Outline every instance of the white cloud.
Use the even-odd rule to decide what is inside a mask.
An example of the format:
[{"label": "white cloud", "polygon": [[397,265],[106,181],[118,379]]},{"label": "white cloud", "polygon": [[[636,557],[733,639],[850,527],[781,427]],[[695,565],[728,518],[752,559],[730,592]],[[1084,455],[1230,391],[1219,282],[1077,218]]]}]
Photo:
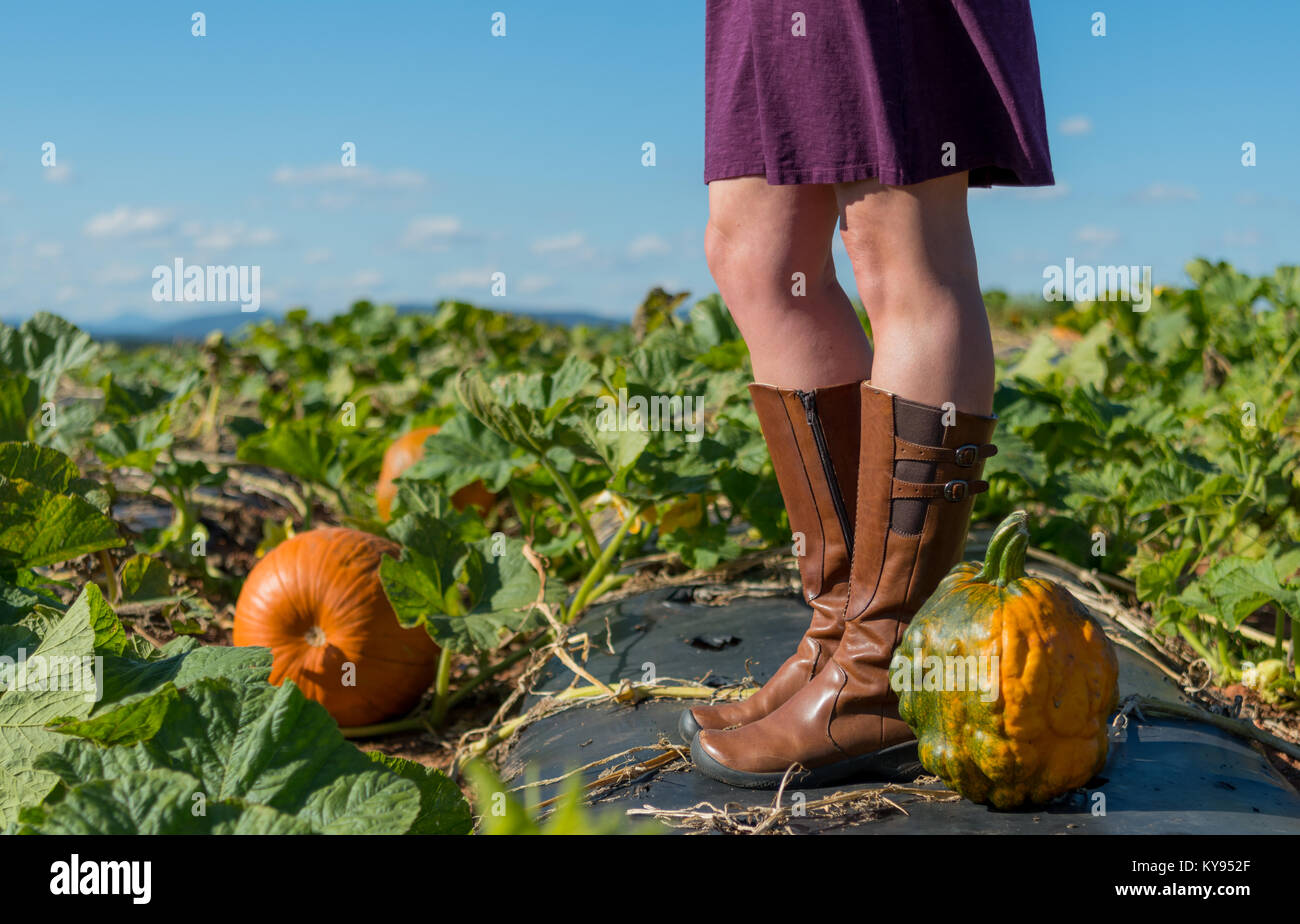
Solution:
[{"label": "white cloud", "polygon": [[1196,201],[1199,197],[1199,192],[1194,188],[1156,182],[1134,193],[1132,197],[1138,201],[1152,203],[1163,202]]},{"label": "white cloud", "polygon": [[1280,208],[1290,211],[1300,211],[1300,200],[1289,198],[1275,194],[1263,195],[1256,191],[1243,191],[1234,196],[1236,204],[1247,207],[1257,207]]},{"label": "white cloud", "polygon": [[436,284],[441,287],[454,288],[481,287],[486,290],[491,284],[492,273],[499,271],[494,268],[468,268],[439,275],[436,279]]},{"label": "white cloud", "polygon": [[[359,202],[359,197],[350,192],[342,193],[331,191],[326,191],[319,194],[315,200],[316,206],[328,210],[337,210],[350,208]],[[295,200],[294,207],[302,207],[305,203],[301,200]]]},{"label": "white cloud", "polygon": [[108,286],[130,284],[144,280],[150,276],[153,267],[147,269],[142,266],[128,266],[123,264],[115,263],[101,269],[95,276],[94,280],[97,284]]},{"label": "white cloud", "polygon": [[551,278],[544,275],[535,274],[522,277],[516,286],[520,293],[526,295],[533,295],[554,287],[557,283]]},{"label": "white cloud", "polygon": [[461,220],[456,216],[425,216],[411,219],[402,237],[402,246],[410,248],[431,248],[435,250],[445,249],[448,242],[464,238]]},{"label": "white cloud", "polygon": [[57,165],[42,168],[42,174],[44,179],[48,182],[63,184],[69,182],[72,177],[72,172],[70,167],[65,164],[55,164]]},{"label": "white cloud", "polygon": [[369,189],[408,190],[423,187],[429,182],[422,172],[408,168],[378,169],[363,165],[346,167],[339,164],[298,167],[282,166],[275,170],[271,178],[276,184],[296,186],[350,183]]},{"label": "white cloud", "polygon": [[1018,188],[1016,192],[1018,198],[1032,200],[1046,200],[1062,198],[1070,194],[1071,188],[1068,183],[1058,182],[1054,186],[1026,187]]},{"label": "white cloud", "polygon": [[132,209],[126,206],[120,206],[112,211],[96,215],[86,222],[83,230],[86,235],[94,237],[123,237],[152,232],[163,228],[172,220],[165,210],[148,208]]},{"label": "white cloud", "polygon": [[1062,134],[1069,136],[1074,136],[1090,134],[1093,129],[1093,122],[1088,116],[1082,115],[1075,115],[1066,118],[1059,124],[1059,129]]},{"label": "white cloud", "polygon": [[58,304],[65,304],[76,298],[81,293],[75,286],[65,285],[58,288],[54,295],[54,301]]},{"label": "white cloud", "polygon": [[181,233],[192,240],[195,246],[213,251],[222,252],[237,247],[246,247],[267,246],[278,242],[278,235],[270,228],[250,228],[241,222],[206,225],[196,221],[188,221],[181,226]]},{"label": "white cloud", "polygon": [[33,245],[33,255],[38,259],[55,259],[62,255],[64,248],[62,243],[56,242],[40,242]]},{"label": "white cloud", "polygon": [[1226,246],[1233,247],[1257,247],[1262,241],[1262,236],[1258,231],[1254,230],[1239,231],[1229,230],[1223,236],[1223,242]]},{"label": "white cloud", "polygon": [[316,248],[306,252],[303,257],[303,262],[309,265],[315,265],[328,262],[332,255],[328,249],[324,248]]},{"label": "white cloud", "polygon": [[581,232],[573,232],[536,240],[531,246],[532,251],[539,254],[577,251],[583,248],[586,242],[585,234]]},{"label": "white cloud", "polygon": [[1075,233],[1074,238],[1076,242],[1104,247],[1115,243],[1119,240],[1121,235],[1117,230],[1090,225],[1079,228]]},{"label": "white cloud", "polygon": [[1022,265],[1031,265],[1040,266],[1051,261],[1051,256],[1044,250],[1022,246],[1012,248],[1009,253],[1009,259],[1013,264]]},{"label": "white cloud", "polygon": [[379,286],[383,283],[383,278],[380,273],[372,269],[356,271],[348,281],[348,285],[355,289],[364,289],[373,288]]},{"label": "white cloud", "polygon": [[627,249],[628,256],[635,259],[655,255],[664,255],[671,252],[671,246],[663,238],[656,234],[650,233],[641,235],[632,241]]}]

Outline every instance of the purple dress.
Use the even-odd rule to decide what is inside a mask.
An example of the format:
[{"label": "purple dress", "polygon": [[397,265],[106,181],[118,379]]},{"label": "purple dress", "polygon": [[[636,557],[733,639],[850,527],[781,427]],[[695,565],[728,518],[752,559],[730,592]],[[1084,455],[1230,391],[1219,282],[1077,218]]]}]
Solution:
[{"label": "purple dress", "polygon": [[762,174],[770,184],[834,183],[874,178],[888,185],[912,184],[956,172],[970,171],[970,185],[1049,185],[1053,183],[1033,25],[1028,0],[707,0],[705,180]]}]

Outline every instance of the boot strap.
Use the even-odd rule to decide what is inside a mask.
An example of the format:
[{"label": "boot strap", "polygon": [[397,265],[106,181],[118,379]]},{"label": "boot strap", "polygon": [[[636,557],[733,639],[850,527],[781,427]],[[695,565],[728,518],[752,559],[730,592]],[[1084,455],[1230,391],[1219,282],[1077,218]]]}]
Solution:
[{"label": "boot strap", "polygon": [[995,455],[998,450],[994,444],[966,444],[954,448],[926,446],[895,436],[895,461],[915,461],[952,464],[961,467],[971,467],[978,461]]},{"label": "boot strap", "polygon": [[981,493],[988,490],[988,482],[983,480],[952,480],[945,483],[917,483],[901,481],[894,479],[891,494],[891,499],[921,499],[942,498],[949,501],[956,502],[966,499],[970,495]]}]

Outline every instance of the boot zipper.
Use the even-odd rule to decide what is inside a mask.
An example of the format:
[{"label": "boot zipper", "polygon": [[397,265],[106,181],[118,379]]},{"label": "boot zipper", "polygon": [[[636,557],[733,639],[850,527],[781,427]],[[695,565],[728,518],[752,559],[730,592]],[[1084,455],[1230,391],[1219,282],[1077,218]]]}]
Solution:
[{"label": "boot zipper", "polygon": [[807,421],[812,433],[830,492],[833,505],[842,530],[846,548],[851,554],[853,547],[853,537],[849,526],[850,522],[842,494],[834,469],[824,431],[816,409],[815,392],[796,390],[796,394],[805,408]]}]

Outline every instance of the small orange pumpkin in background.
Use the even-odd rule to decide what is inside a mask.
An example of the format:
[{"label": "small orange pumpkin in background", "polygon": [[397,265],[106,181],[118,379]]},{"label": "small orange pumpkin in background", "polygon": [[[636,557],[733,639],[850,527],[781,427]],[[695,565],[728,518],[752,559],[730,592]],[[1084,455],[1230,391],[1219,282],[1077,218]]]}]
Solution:
[{"label": "small orange pumpkin in background", "polygon": [[[398,476],[423,456],[425,439],[439,431],[437,425],[413,430],[400,437],[389,446],[383,458],[380,475],[376,490],[376,504],[380,518],[385,521],[389,520],[392,504],[397,494],[397,487],[394,482]],[[479,480],[463,487],[452,495],[452,503],[459,512],[472,505],[485,514],[496,504],[496,496]]]},{"label": "small orange pumpkin in background", "polygon": [[[403,629],[385,596],[378,570],[383,554],[397,555],[400,547],[385,539],[359,530],[331,527],[302,532],[278,545],[252,569],[243,585],[236,606],[233,640],[235,646],[265,646],[272,650],[271,684],[293,680],[308,697],[322,704],[342,727],[372,724],[410,711],[435,679],[440,649],[422,628]],[[350,677],[344,672],[349,662],[354,666]]]}]

